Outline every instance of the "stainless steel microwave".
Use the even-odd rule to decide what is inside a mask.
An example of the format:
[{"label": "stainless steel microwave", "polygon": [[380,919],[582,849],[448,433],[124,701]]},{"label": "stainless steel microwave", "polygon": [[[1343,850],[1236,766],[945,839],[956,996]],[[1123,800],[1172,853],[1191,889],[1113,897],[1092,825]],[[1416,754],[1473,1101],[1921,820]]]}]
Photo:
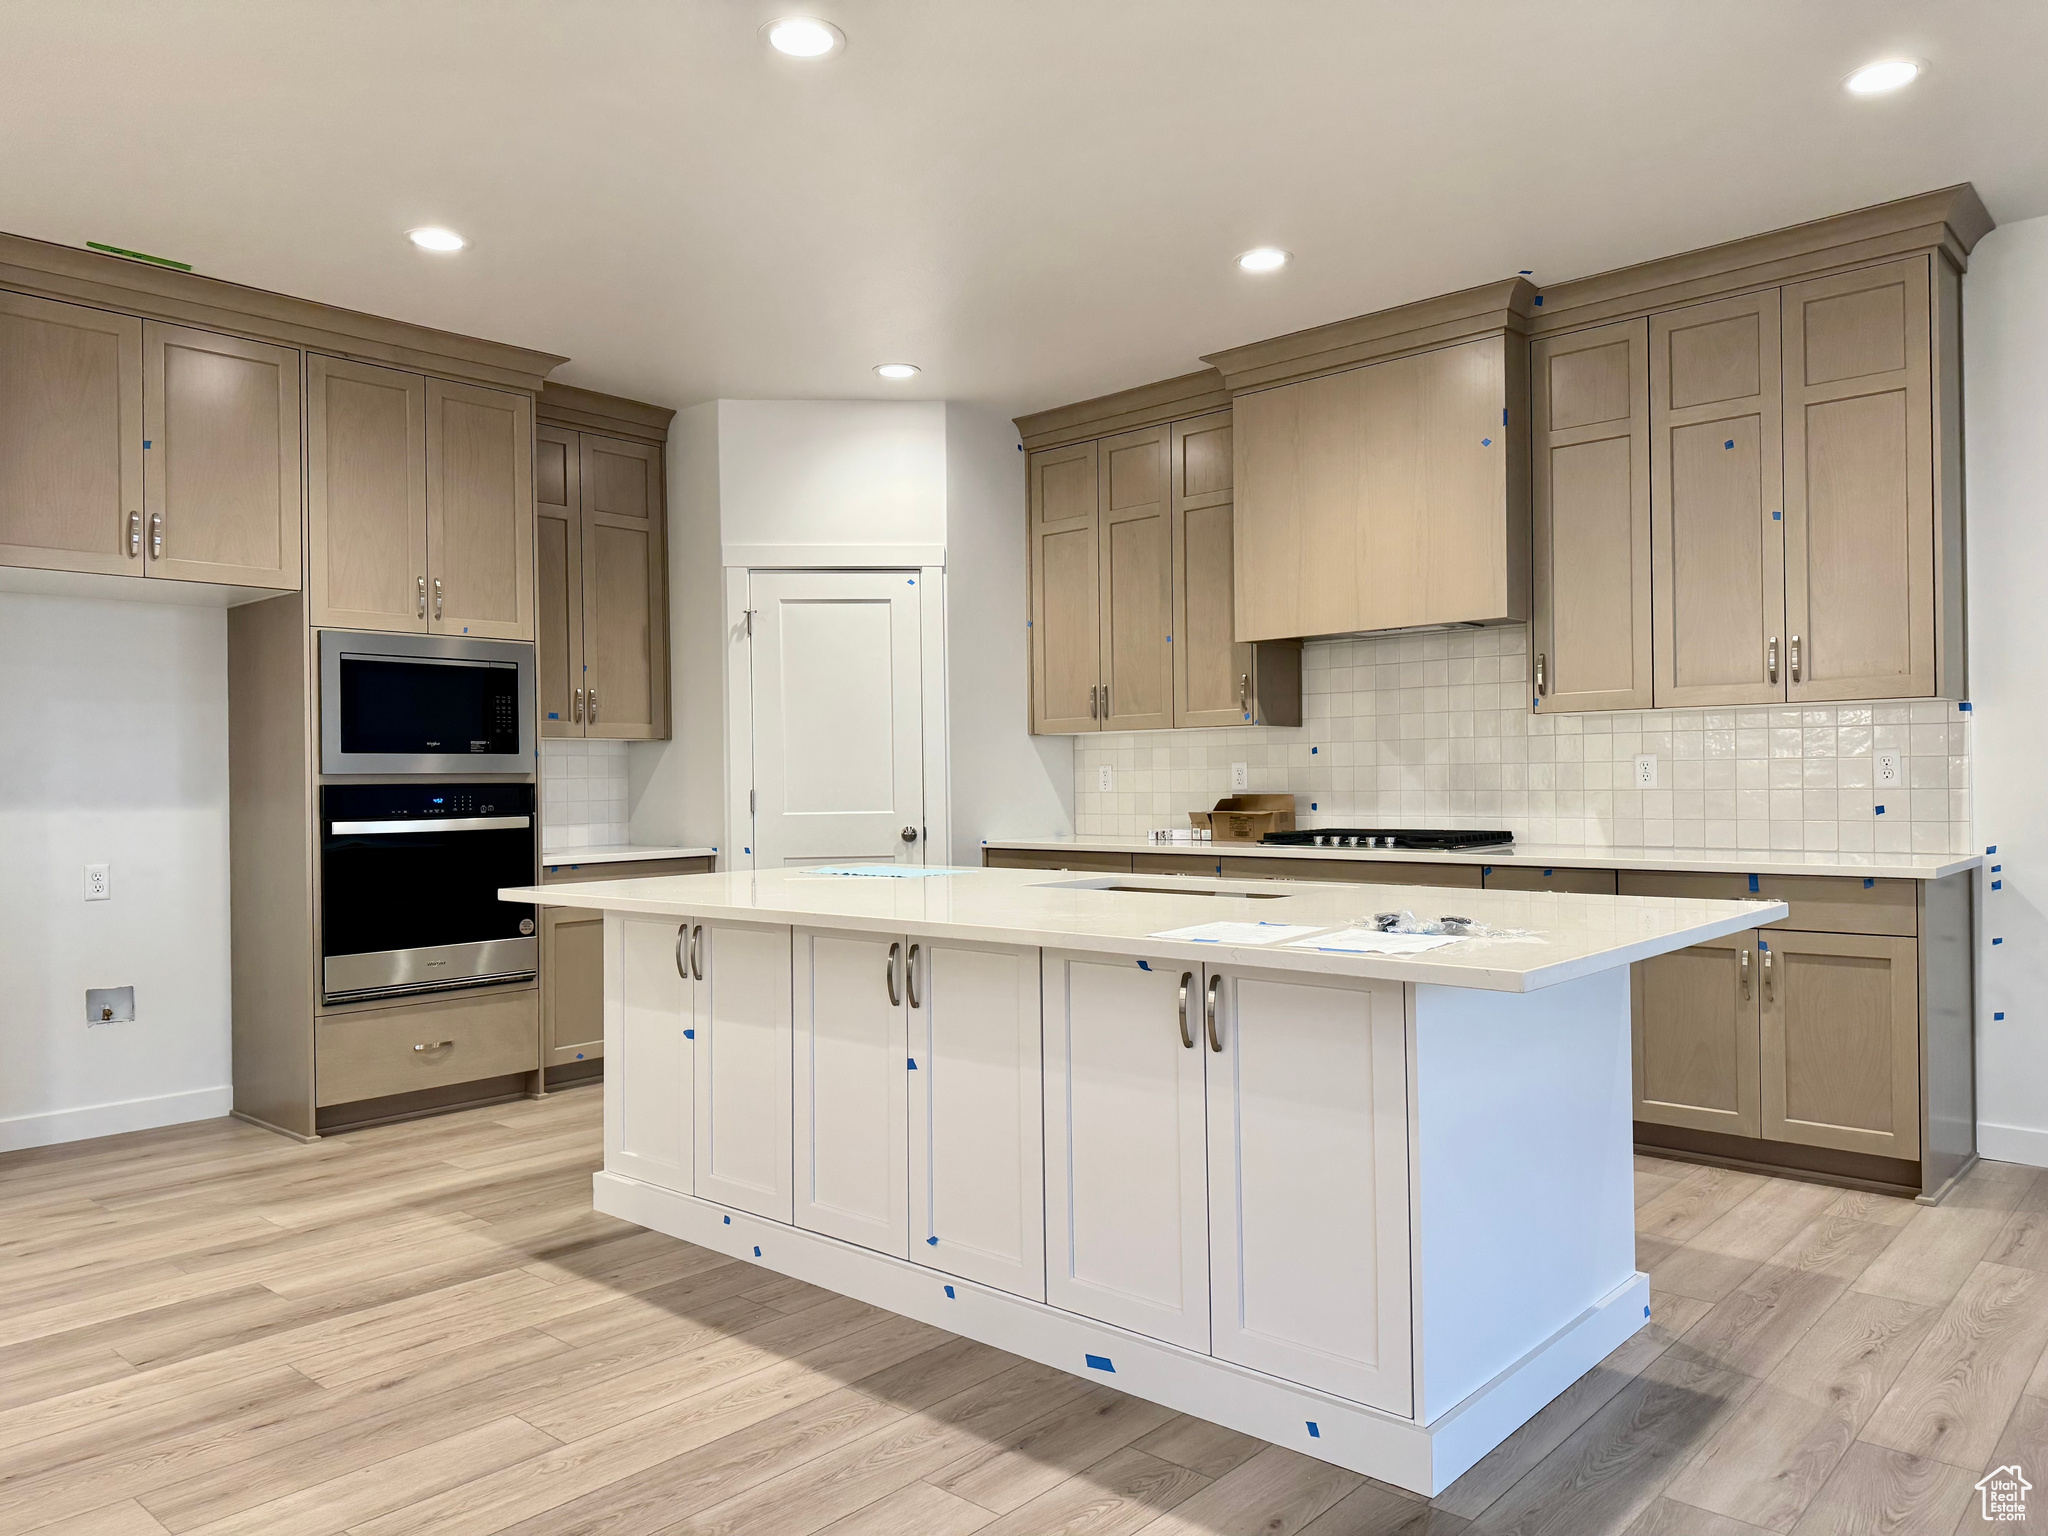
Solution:
[{"label": "stainless steel microwave", "polygon": [[327,775],[534,773],[535,647],[530,643],[451,636],[378,634],[323,629],[320,633],[321,767]]}]

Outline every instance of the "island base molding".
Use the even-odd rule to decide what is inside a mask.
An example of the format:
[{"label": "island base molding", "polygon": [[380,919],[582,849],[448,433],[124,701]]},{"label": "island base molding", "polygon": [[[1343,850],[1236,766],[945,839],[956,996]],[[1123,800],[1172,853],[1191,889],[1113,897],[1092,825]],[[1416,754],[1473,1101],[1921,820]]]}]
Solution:
[{"label": "island base molding", "polygon": [[1435,1496],[1649,1321],[1649,1277],[1638,1271],[1537,1347],[1426,1425],[1199,1353],[831,1238],[607,1171],[592,1179],[596,1210],[1036,1361],[1427,1496]]}]

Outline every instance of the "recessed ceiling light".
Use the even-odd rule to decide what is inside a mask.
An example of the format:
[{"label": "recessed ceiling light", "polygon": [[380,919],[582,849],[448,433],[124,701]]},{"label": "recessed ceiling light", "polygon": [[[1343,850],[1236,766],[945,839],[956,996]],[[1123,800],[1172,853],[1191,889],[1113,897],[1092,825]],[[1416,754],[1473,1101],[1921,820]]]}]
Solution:
[{"label": "recessed ceiling light", "polygon": [[1853,94],[1864,95],[1882,94],[1899,89],[1913,82],[1923,72],[1923,64],[1911,59],[1887,59],[1868,64],[1853,72],[1844,81],[1845,88]]},{"label": "recessed ceiling light", "polygon": [[1263,246],[1245,251],[1236,258],[1236,263],[1242,270],[1255,273],[1265,273],[1278,270],[1292,259],[1290,252],[1275,247]]},{"label": "recessed ceiling light", "polygon": [[814,18],[798,16],[772,21],[763,28],[763,34],[770,46],[783,54],[804,59],[822,58],[840,50],[845,44],[844,34],[831,23]]},{"label": "recessed ceiling light", "polygon": [[878,365],[872,370],[886,379],[901,380],[916,376],[921,370],[915,365],[897,362]]},{"label": "recessed ceiling light", "polygon": [[464,249],[468,241],[453,231],[442,227],[423,227],[408,231],[408,238],[418,247],[425,250],[442,253],[451,253]]}]

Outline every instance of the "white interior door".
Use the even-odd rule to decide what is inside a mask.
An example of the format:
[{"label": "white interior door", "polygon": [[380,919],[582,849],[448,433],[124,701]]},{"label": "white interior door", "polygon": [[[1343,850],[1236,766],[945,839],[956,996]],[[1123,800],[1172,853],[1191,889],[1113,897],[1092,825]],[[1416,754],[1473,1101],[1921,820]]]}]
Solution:
[{"label": "white interior door", "polygon": [[909,1257],[906,1079],[909,1073],[905,1031],[906,939],[798,929],[793,946],[795,1025],[795,1225],[903,1258]]},{"label": "white interior door", "polygon": [[[1044,951],[1046,1150],[1047,1301],[1057,1307],[1200,1351],[1210,1348],[1209,1248],[1202,997],[1203,968],[1153,959],[1147,969],[1131,958],[1063,954]],[[1187,978],[1185,1027],[1180,1002],[1183,974]]]},{"label": "white interior door", "polygon": [[750,572],[753,833],[741,846],[752,848],[754,868],[846,862],[924,862],[925,832],[918,571],[778,571]]}]

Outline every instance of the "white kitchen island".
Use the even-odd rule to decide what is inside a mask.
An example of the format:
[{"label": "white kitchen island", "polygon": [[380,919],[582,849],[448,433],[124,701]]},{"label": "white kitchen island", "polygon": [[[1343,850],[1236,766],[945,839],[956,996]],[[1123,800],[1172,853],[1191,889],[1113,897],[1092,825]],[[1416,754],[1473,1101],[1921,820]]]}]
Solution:
[{"label": "white kitchen island", "polygon": [[[1441,1489],[1647,1321],[1648,1282],[1634,1266],[1628,963],[1773,921],[1783,904],[972,869],[893,878],[786,870],[632,879],[510,890],[505,898],[605,912],[605,1168],[594,1181],[598,1209],[1427,1494]],[[1400,908],[1533,932],[1528,940],[1467,939],[1414,957],[1162,939],[1156,933],[1224,920],[1334,930]]]}]

